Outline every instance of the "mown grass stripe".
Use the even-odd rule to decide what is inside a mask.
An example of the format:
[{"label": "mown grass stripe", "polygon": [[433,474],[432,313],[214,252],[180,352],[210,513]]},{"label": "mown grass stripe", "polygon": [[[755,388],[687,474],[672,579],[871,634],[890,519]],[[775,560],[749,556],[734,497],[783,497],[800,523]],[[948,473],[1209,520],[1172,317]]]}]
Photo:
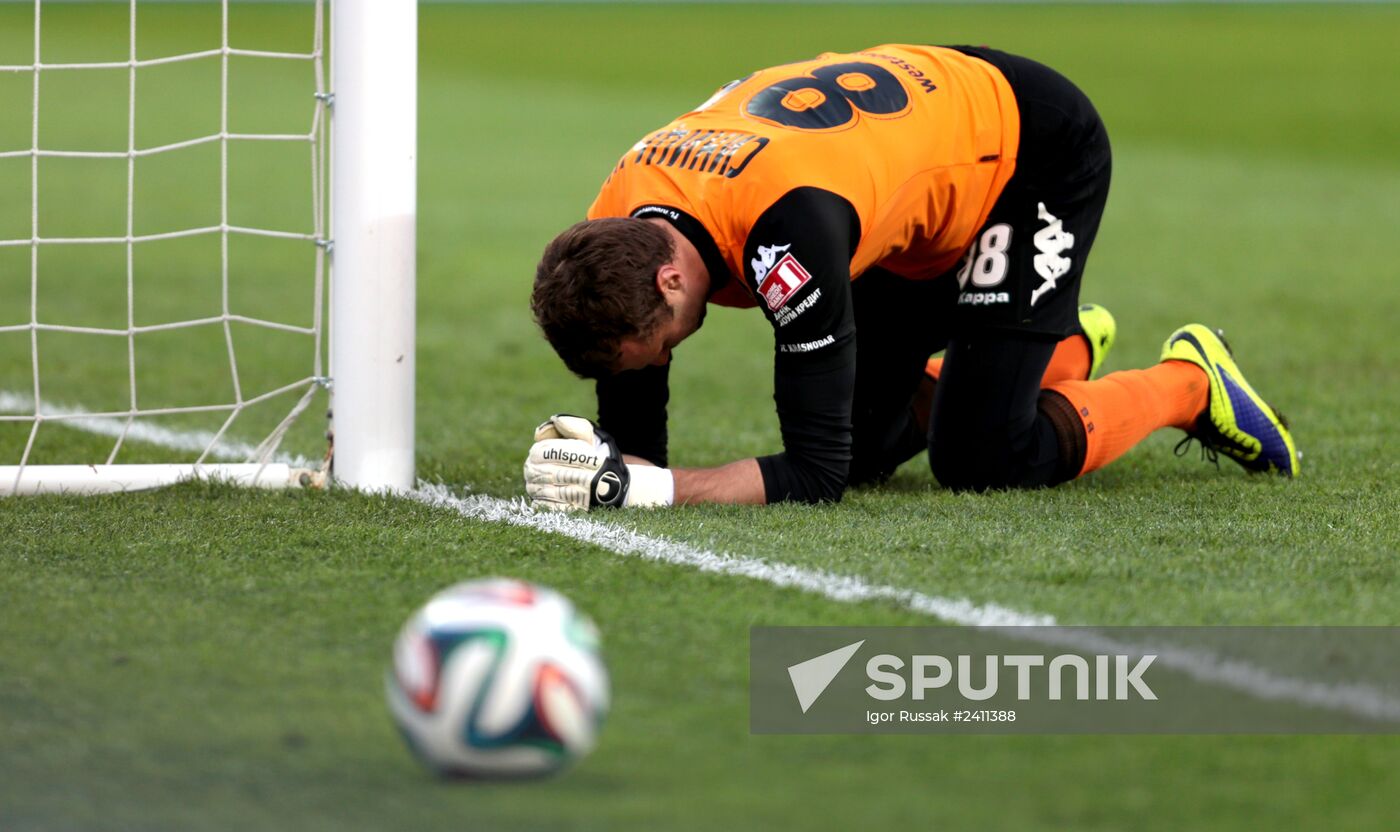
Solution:
[{"label": "mown grass stripe", "polygon": [[[1265,700],[1295,703],[1379,721],[1400,722],[1400,701],[1380,690],[1361,684],[1331,684],[1284,676],[1255,665],[1201,651],[1160,644],[1144,646],[1117,640],[1089,629],[1037,629],[1057,624],[1053,616],[992,604],[979,604],[965,598],[942,597],[891,585],[873,584],[859,577],[707,550],[574,514],[536,511],[522,499],[511,500],[480,495],[458,496],[445,484],[421,483],[418,488],[396,496],[454,512],[467,519],[518,526],[566,537],[622,555],[710,573],[759,581],[772,586],[811,593],[841,603],[886,602],[956,625],[1013,628],[1007,635],[1031,642],[1083,652],[1134,655],[1157,654],[1157,663],[1201,682],[1234,690]],[[176,449],[200,447],[203,434],[161,429],[140,434],[140,440]],[[63,423],[75,429],[102,432],[107,425],[78,419]],[[0,391],[0,408],[24,399],[23,395]],[[55,410],[77,415],[80,408],[54,405]],[[221,446],[219,455],[230,454],[230,446]]]}]

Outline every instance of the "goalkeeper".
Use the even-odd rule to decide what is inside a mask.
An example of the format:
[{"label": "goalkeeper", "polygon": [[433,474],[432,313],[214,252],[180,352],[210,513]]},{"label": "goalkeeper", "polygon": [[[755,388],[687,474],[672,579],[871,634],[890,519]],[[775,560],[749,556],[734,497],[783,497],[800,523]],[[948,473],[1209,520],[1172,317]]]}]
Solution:
[{"label": "goalkeeper", "polygon": [[[1063,76],[1036,62],[985,48],[888,45],[765,69],[726,85],[697,108],[638,142],[616,163],[587,217],[550,242],[537,269],[531,307],[546,337],[571,371],[597,381],[598,419],[557,416],[540,426],[525,466],[526,489],[538,506],[585,509],[597,506],[838,501],[847,485],[881,481],[925,447],[936,479],[948,488],[976,490],[1052,486],[1106,465],[1157,429],[1173,427],[1249,469],[1297,476],[1299,457],[1284,420],[1246,382],[1217,332],[1196,323],[1169,336],[1158,365],[1092,379],[1114,339],[1114,319],[1101,307],[1079,304],[1079,283],[1107,198],[1111,168],[1108,136],[1091,102]],[[668,371],[673,349],[699,329],[708,303],[761,309],[774,331],[774,391],[783,452],[705,469],[667,469]]]}]

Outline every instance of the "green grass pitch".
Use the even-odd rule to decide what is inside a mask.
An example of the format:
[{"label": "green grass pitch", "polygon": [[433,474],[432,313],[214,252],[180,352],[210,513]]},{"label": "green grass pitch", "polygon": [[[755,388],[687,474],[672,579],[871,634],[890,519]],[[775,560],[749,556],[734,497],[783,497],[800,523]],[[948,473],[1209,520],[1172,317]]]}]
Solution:
[{"label": "green grass pitch", "polygon": [[[531,326],[526,305],[534,259],[553,233],[580,216],[608,168],[632,141],[751,67],[897,40],[989,44],[1047,61],[1077,81],[1099,105],[1116,148],[1115,184],[1082,295],[1115,311],[1121,331],[1109,370],[1150,364],[1165,334],[1192,319],[1225,327],[1252,380],[1293,419],[1305,455],[1302,479],[1289,484],[1172,456],[1174,436],[1158,435],[1110,468],[1051,492],[956,496],[936,489],[921,457],[884,489],[853,492],[837,507],[689,508],[604,519],[693,545],[1092,624],[1400,624],[1399,284],[1400,9],[1374,6],[503,5],[422,7],[420,206],[419,473],[495,497],[519,495],[520,464],[535,422],[555,411],[592,412],[591,387],[569,376]],[[1400,747],[1393,737],[750,737],[747,728],[747,631],[752,624],[928,624],[892,604],[844,604],[751,581],[646,562],[530,530],[483,523],[410,502],[340,493],[255,493],[195,485],[157,493],[93,499],[35,498],[0,502],[0,829],[873,829],[1390,829],[1400,811]],[[446,785],[423,774],[395,737],[379,687],[393,632],[426,595],[453,581],[493,574],[515,575],[563,589],[601,624],[616,703],[598,752],[561,780],[525,785]],[[754,312],[715,310],[703,332],[677,352],[672,405],[673,460],[709,465],[777,448],[767,327]],[[53,82],[40,128],[57,142],[125,146],[125,88],[122,76]],[[93,246],[45,264],[44,275],[69,287],[42,296],[43,314],[96,326],[124,316],[121,264]],[[47,227],[99,234],[120,215],[125,172],[54,165],[43,205]],[[99,342],[54,340],[44,371],[55,399],[96,407],[124,395],[124,359]],[[153,74],[138,130],[152,144],[208,126],[210,69]],[[45,6],[46,56],[125,54],[125,6]],[[308,192],[292,165],[270,154],[245,160],[233,203],[270,223],[305,224]],[[226,395],[220,344],[170,342],[142,352],[172,374],[145,382],[152,396]],[[206,262],[208,251],[168,249],[138,284],[138,316],[196,315],[216,287],[191,288],[181,263]],[[247,309],[304,310],[305,263],[271,247],[240,255]],[[142,55],[184,51],[218,36],[215,7],[143,5]],[[234,6],[236,44],[282,47],[304,35],[305,7]],[[241,124],[301,124],[305,103],[260,99],[254,82],[283,80],[247,65],[230,104]],[[0,160],[0,238],[29,233],[28,161]],[[29,77],[0,74],[0,150],[29,147]],[[0,248],[0,325],[29,320],[29,261]],[[0,64],[30,61],[32,4],[0,4]],[[0,335],[0,392],[31,390],[28,337]],[[46,425],[36,454],[92,460],[110,440]],[[142,191],[137,219],[158,226],[209,211],[209,199],[171,202]],[[272,384],[287,353],[304,369],[306,348],[249,339],[239,346]],[[25,436],[0,430],[0,457],[15,462]],[[293,440],[314,451],[318,422],[309,415]],[[165,459],[166,450],[136,444],[123,460]],[[180,181],[152,162],[149,182]]]}]

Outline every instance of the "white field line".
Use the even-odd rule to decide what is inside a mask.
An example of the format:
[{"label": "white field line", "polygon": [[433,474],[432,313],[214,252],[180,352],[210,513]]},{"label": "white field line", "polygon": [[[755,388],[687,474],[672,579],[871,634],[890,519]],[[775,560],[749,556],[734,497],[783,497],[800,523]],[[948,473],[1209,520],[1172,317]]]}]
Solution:
[{"label": "white field line", "polygon": [[897,587],[870,583],[861,578],[759,559],[718,553],[581,516],[531,509],[523,499],[511,500],[482,496],[455,497],[446,486],[422,483],[418,489],[401,495],[429,505],[450,509],[465,517],[491,522],[500,522],[564,536],[620,554],[721,575],[752,579],[778,587],[796,589],[846,603],[877,601],[891,602],[915,612],[960,625],[1015,627],[1055,625],[1053,616],[1023,612],[994,604],[977,604],[965,598],[940,597]]},{"label": "white field line", "polygon": [[[993,604],[979,604],[965,598],[944,597],[895,586],[871,583],[860,577],[708,550],[578,515],[535,511],[523,499],[511,500],[477,495],[456,497],[446,485],[421,483],[417,489],[397,494],[406,499],[452,511],[468,519],[512,525],[563,536],[622,555],[709,573],[753,580],[781,588],[794,589],[844,603],[885,602],[956,625],[1011,628],[1009,637],[1085,652],[1130,655],[1157,654],[1156,663],[1207,684],[1234,690],[1262,699],[1295,703],[1380,721],[1400,722],[1400,699],[1367,685],[1323,683],[1281,675],[1267,668],[1197,650],[1164,645],[1147,646],[1119,641],[1090,629],[1022,629],[1055,626],[1055,617]],[[202,450],[213,435],[156,428],[138,435],[134,426],[127,438],[178,449]],[[100,420],[76,420],[63,423],[79,430],[93,430],[96,421],[105,435],[109,427]],[[246,447],[228,442],[218,448],[221,455],[242,454]],[[0,411],[24,398],[0,391]],[[63,408],[66,414],[82,413],[78,408]]]},{"label": "white field line", "polygon": [[[174,450],[198,454],[204,452],[215,439],[215,432],[176,430],[137,420],[126,430],[125,419],[114,417],[88,419],[65,419],[52,424],[116,439],[125,433],[126,441],[137,441]],[[242,461],[256,458],[258,446],[234,440],[225,435],[209,455],[225,461]],[[27,394],[0,390],[0,413],[18,414],[34,412],[34,398]],[[44,416],[79,416],[87,412],[81,408],[52,404],[45,400]],[[315,468],[321,463],[299,456],[290,457],[279,455],[275,461],[303,468]]]}]

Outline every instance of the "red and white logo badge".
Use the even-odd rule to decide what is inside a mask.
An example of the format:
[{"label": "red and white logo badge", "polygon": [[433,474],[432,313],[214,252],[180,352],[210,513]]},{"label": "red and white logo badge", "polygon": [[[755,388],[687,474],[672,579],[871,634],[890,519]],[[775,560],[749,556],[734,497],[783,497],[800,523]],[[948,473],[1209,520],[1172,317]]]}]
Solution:
[{"label": "red and white logo badge", "polygon": [[769,271],[759,285],[759,292],[771,311],[777,311],[800,290],[812,277],[791,254],[786,254]]}]

